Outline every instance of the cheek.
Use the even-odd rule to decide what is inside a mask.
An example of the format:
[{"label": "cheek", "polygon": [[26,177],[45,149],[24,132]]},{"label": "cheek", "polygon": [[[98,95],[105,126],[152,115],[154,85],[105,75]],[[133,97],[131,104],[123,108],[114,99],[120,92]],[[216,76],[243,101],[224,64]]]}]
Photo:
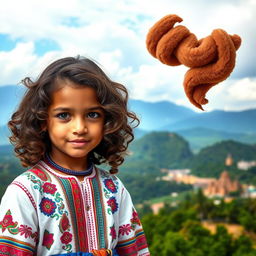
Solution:
[{"label": "cheek", "polygon": [[95,127],[91,130],[94,136],[98,138],[100,140],[102,140],[104,133],[104,129],[103,125],[101,126],[99,126]]},{"label": "cheek", "polygon": [[48,125],[47,129],[50,136],[53,135],[51,136],[55,136],[59,137],[62,136],[63,132],[64,134],[66,130],[66,127],[62,125],[59,125],[53,122],[50,122]]}]

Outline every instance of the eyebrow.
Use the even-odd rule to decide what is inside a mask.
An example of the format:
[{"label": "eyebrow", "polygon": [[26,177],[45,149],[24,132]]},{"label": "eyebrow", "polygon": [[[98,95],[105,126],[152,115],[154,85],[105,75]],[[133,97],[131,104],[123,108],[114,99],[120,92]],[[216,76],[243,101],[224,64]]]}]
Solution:
[{"label": "eyebrow", "polygon": [[[63,107],[59,107],[52,110],[55,112],[64,111],[71,111],[74,109],[70,108]],[[103,107],[99,106],[96,106],[94,107],[87,108],[84,110],[88,111],[92,111],[99,110],[103,111]]]}]

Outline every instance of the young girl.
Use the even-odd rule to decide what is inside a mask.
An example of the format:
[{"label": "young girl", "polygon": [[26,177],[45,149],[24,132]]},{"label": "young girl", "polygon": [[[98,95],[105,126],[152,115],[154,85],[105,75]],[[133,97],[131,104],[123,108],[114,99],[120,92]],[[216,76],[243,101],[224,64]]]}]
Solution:
[{"label": "young girl", "polygon": [[[16,178],[8,187],[2,199],[0,209],[0,255],[38,255],[42,256],[63,254],[68,255],[130,255],[149,255],[147,244],[140,220],[135,210],[128,192],[120,180],[114,175],[124,160],[123,156],[127,149],[128,145],[133,139],[132,123],[138,121],[137,117],[127,110],[128,93],[123,85],[111,81],[101,69],[91,60],[79,57],[75,58],[67,57],[56,61],[46,68],[37,81],[33,82],[28,78],[22,80],[28,89],[18,109],[12,116],[9,126],[12,132],[11,141],[14,145],[16,154],[24,166],[31,166],[31,168]],[[108,163],[111,167],[109,172],[98,169],[95,164]]]}]

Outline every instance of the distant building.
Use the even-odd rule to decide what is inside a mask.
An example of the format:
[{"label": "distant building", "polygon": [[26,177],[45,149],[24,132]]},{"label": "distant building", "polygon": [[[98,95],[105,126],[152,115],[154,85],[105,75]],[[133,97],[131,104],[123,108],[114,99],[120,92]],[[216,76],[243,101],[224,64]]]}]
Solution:
[{"label": "distant building", "polygon": [[[172,179],[177,177],[181,177],[185,175],[187,175],[192,171],[189,169],[173,169],[169,170],[167,169],[163,169],[162,172],[166,172],[168,174],[165,176],[170,178],[168,179]],[[166,171],[163,171],[164,170]]]},{"label": "distant building", "polygon": [[250,186],[247,186],[245,193],[245,196],[248,197],[252,198],[256,198],[256,187],[252,185],[248,185]]},{"label": "distant building", "polygon": [[233,159],[231,154],[228,154],[225,161],[225,165],[228,166],[232,166],[233,164]]},{"label": "distant building", "polygon": [[256,161],[246,161],[240,160],[242,161],[237,162],[237,168],[241,170],[245,170],[245,171],[252,167],[256,166]]},{"label": "distant building", "polygon": [[231,192],[233,192],[238,191],[242,189],[242,185],[236,180],[232,181],[227,171],[223,171],[225,172],[222,172],[219,179],[211,182],[203,191],[205,195],[211,197],[215,196],[219,196],[223,197],[227,195]]},{"label": "distant building", "polygon": [[151,208],[153,212],[153,214],[159,214],[157,213],[161,210],[160,209],[164,207],[164,202],[158,202],[160,203],[155,203],[151,205]]},{"label": "distant building", "polygon": [[211,178],[203,178],[192,175],[190,175],[191,170],[189,169],[177,169],[173,170],[166,170],[167,175],[162,177],[162,180],[170,181],[174,181],[178,183],[190,184],[197,188],[199,187],[202,188],[206,187],[211,181],[215,180],[217,179]]}]

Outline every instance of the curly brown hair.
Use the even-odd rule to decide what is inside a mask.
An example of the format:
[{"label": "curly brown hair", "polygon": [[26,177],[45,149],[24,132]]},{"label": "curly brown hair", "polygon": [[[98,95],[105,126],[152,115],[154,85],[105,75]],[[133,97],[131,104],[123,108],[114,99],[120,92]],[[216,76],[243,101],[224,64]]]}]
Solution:
[{"label": "curly brown hair", "polygon": [[48,66],[42,73],[37,80],[33,82],[28,76],[21,82],[28,88],[17,110],[12,116],[8,124],[12,134],[10,138],[11,143],[15,146],[14,151],[24,167],[33,166],[40,160],[44,158],[46,152],[50,151],[51,147],[51,143],[48,135],[43,128],[48,116],[47,112],[51,102],[51,96],[53,92],[60,88],[60,81],[67,80],[72,82],[78,86],[85,86],[93,88],[96,92],[99,102],[103,107],[105,113],[104,136],[101,142],[89,155],[92,160],[95,164],[107,163],[111,166],[110,173],[114,173],[118,172],[118,166],[122,164],[129,144],[134,138],[133,129],[139,124],[139,120],[133,112],[129,112],[127,108],[128,96],[127,90],[122,84],[111,81],[103,71],[96,63],[89,59],[80,56],[76,57],[68,57],[57,60]]}]

